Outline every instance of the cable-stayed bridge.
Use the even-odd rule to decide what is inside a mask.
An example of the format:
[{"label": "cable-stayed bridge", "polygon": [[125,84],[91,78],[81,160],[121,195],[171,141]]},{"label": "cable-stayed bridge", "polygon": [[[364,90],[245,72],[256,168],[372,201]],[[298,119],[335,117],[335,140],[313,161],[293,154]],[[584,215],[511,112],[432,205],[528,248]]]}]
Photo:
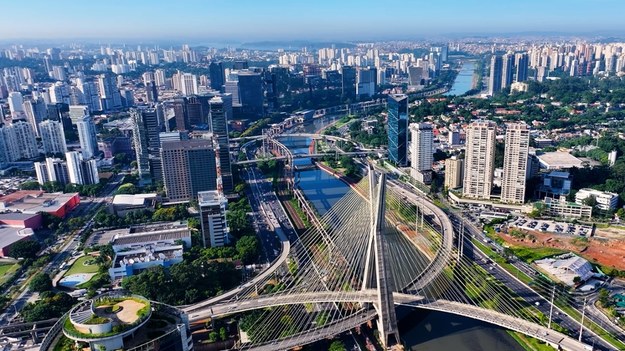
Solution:
[{"label": "cable-stayed bridge", "polygon": [[388,184],[384,174],[370,169],[369,174],[339,201],[291,246],[287,257],[264,273],[262,277],[237,288],[235,294],[225,294],[210,301],[184,307],[192,322],[253,310],[240,325],[249,338],[240,348],[250,350],[282,350],[317,341],[356,327],[375,318],[381,343],[388,347],[401,342],[395,312],[396,304],[455,314],[488,322],[544,341],[561,350],[587,350],[588,346],[577,339],[556,330],[558,326],[530,301],[522,289],[514,289],[494,278],[472,252],[471,243],[457,231],[443,211],[425,199]]}]

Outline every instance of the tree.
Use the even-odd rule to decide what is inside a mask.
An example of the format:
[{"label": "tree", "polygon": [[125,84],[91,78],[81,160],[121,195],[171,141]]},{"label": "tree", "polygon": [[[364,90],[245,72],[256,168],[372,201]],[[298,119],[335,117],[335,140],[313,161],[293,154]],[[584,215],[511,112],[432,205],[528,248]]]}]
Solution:
[{"label": "tree", "polygon": [[42,292],[51,290],[52,288],[52,282],[49,275],[45,273],[39,273],[33,277],[29,285],[30,290],[38,292]]},{"label": "tree", "polygon": [[126,184],[122,184],[118,189],[116,193],[119,194],[134,194],[138,193],[138,191],[135,185],[131,183],[124,183]]},{"label": "tree", "polygon": [[221,327],[219,330],[219,335],[221,340],[223,341],[227,340],[228,336],[227,331],[225,327]]},{"label": "tree", "polygon": [[35,258],[41,247],[40,243],[34,240],[21,240],[11,245],[9,252],[9,256],[15,258],[24,258],[26,259],[31,258]]},{"label": "tree", "polygon": [[346,351],[346,349],[344,345],[340,340],[335,340],[337,341],[333,341],[330,345],[328,351]]},{"label": "tree", "polygon": [[20,187],[21,190],[40,190],[40,184],[36,181],[28,181],[21,184]]},{"label": "tree", "polygon": [[582,201],[584,205],[590,206],[593,207],[597,205],[596,197],[593,195],[590,196],[586,198]]},{"label": "tree", "polygon": [[609,307],[611,303],[610,296],[610,294],[608,290],[604,288],[603,288],[599,290],[599,298],[598,300],[602,307],[605,308]]},{"label": "tree", "polygon": [[258,257],[260,252],[258,239],[256,236],[248,235],[240,238],[236,243],[236,249],[238,256],[243,262],[245,264],[249,264],[254,262]]}]

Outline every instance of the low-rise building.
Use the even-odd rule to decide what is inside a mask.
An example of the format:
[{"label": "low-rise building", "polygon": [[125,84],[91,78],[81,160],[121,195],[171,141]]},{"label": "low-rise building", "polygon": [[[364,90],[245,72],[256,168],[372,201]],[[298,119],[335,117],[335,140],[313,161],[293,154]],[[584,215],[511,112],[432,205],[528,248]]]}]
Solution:
[{"label": "low-rise building", "polygon": [[191,233],[186,221],[177,222],[158,223],[131,227],[114,231],[111,243],[115,255],[112,266],[109,270],[109,274],[112,280],[118,279],[136,274],[148,268],[160,265],[167,267],[182,261],[184,248],[191,246]]},{"label": "low-rise building", "polygon": [[27,214],[36,214],[40,212],[45,212],[53,215],[57,217],[63,218],[80,203],[80,198],[79,193],[46,193],[42,191],[34,190],[22,190],[0,197],[0,211],[17,212]]},{"label": "low-rise building", "polygon": [[583,204],[586,199],[593,197],[595,198],[597,208],[605,211],[612,210],[616,208],[618,204],[618,194],[609,192],[606,192],[588,188],[583,188],[578,191],[575,195],[575,202],[578,204]]},{"label": "low-rise building", "polygon": [[584,165],[584,161],[572,155],[568,152],[557,151],[555,152],[549,152],[537,155],[537,157],[540,163],[540,167],[543,169],[552,170],[565,170],[573,168],[582,168]]},{"label": "low-rise building", "polygon": [[568,286],[575,286],[575,277],[579,277],[580,281],[585,281],[594,276],[592,265],[585,259],[572,253],[568,253],[563,255],[544,259],[536,261],[535,264],[547,273]]},{"label": "low-rise building", "polygon": [[592,214],[592,207],[577,203],[573,202],[566,201],[566,198],[563,196],[558,199],[553,198],[549,197],[545,197],[543,202],[545,206],[545,210],[547,215],[554,217],[571,218],[591,218]]},{"label": "low-rise building", "polygon": [[121,194],[115,195],[111,204],[110,209],[113,214],[122,217],[128,213],[133,211],[146,209],[152,211],[156,208],[156,204],[161,200],[157,193],[149,193],[147,194]]},{"label": "low-rise building", "polygon": [[536,192],[537,198],[549,197],[558,198],[561,196],[568,196],[571,190],[572,180],[569,172],[557,171],[552,171],[548,173],[541,174],[541,182]]}]

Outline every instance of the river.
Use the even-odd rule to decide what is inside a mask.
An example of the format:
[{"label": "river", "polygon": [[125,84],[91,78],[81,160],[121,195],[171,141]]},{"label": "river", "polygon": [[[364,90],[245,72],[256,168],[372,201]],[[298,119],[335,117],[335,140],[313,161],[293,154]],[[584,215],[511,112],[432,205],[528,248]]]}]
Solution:
[{"label": "river", "polygon": [[[474,351],[491,350],[524,351],[523,347],[516,342],[505,330],[496,326],[476,320],[450,314],[407,308],[397,308],[401,339],[408,350],[433,350]],[[322,215],[350,190],[349,186],[326,172],[317,169],[296,172],[296,183],[318,212]],[[307,153],[310,139],[293,137],[284,137],[279,140],[294,153]],[[337,116],[324,119],[315,120],[315,125],[304,126],[298,128],[307,132],[312,132],[335,120]],[[311,163],[310,159],[296,159],[297,165]]]},{"label": "river", "polygon": [[457,76],[450,90],[444,95],[462,95],[473,88],[473,80],[475,65],[474,61],[463,61],[462,67]]}]

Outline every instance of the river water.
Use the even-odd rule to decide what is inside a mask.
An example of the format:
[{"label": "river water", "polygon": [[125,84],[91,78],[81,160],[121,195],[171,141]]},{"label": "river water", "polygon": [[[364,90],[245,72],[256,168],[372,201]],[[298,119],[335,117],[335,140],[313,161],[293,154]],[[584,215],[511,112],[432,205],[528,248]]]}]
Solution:
[{"label": "river water", "polygon": [[473,88],[473,80],[475,65],[474,61],[463,61],[463,65],[456,78],[449,92],[444,95],[461,95],[465,93]]},{"label": "river water", "polygon": [[[496,326],[472,319],[445,313],[408,308],[397,308],[401,339],[408,350],[432,351],[437,350],[470,351],[494,350],[525,351],[505,330]],[[318,169],[296,172],[295,179],[298,186],[317,211],[322,215],[343,196],[350,190],[349,186],[326,172]],[[280,140],[295,154],[308,153],[309,138],[285,137]],[[316,120],[314,125],[304,126],[299,126],[299,131],[311,133],[332,122],[336,117]],[[297,165],[310,164],[310,159],[302,158],[295,161]]]}]

